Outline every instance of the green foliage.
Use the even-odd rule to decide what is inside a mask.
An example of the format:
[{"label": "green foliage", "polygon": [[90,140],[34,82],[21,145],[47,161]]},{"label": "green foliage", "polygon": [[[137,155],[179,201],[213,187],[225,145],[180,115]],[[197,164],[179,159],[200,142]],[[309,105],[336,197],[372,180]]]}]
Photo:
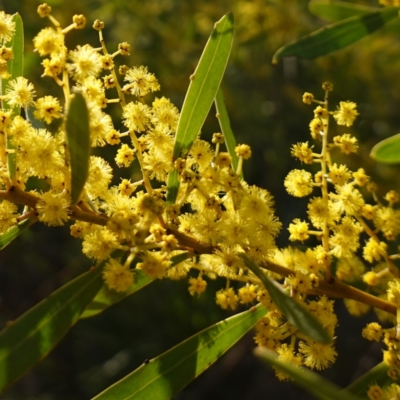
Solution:
[{"label": "green foliage", "polygon": [[67,144],[70,166],[71,164],[71,204],[74,205],[78,202],[88,176],[89,167],[90,147],[89,114],[85,100],[81,93],[76,93],[70,103],[66,120]]},{"label": "green foliage", "polygon": [[132,399],[136,400],[153,398],[160,400],[169,399],[209,367],[244,336],[256,323],[261,316],[265,315],[266,310],[261,304],[246,311],[219,322],[196,334],[159,356],[149,361],[97,396],[93,400],[119,399],[123,400]]},{"label": "green foliage", "polygon": [[354,16],[322,28],[298,40],[296,40],[280,48],[273,56],[273,63],[277,63],[283,57],[292,56],[296,56],[307,59],[313,59],[328,54],[352,44],[376,31],[392,20],[398,17],[398,8],[383,8],[382,10]]},{"label": "green foliage", "polygon": [[87,272],[65,285],[14,321],[10,321],[9,325],[0,333],[0,392],[19,378],[49,353],[76,322],[104,284],[101,276],[102,264],[96,270]]},{"label": "green foliage", "polygon": [[33,217],[32,219],[28,219],[21,222],[16,226],[13,227],[6,232],[0,235],[0,250],[2,250],[16,238],[25,230],[29,227],[36,221]]},{"label": "green foliage", "polygon": [[371,157],[380,162],[387,163],[400,163],[400,134],[397,134],[382,141],[377,144],[372,148],[371,153]]},{"label": "green foliage", "polygon": [[309,9],[311,13],[327,21],[332,22],[337,22],[349,18],[362,15],[366,15],[375,12],[379,11],[379,8],[362,5],[346,2],[341,1],[319,0],[311,0],[309,3]]},{"label": "green foliage", "polygon": [[[232,45],[234,21],[232,13],[228,13],[221,20],[217,22],[205,47],[196,69],[190,79],[191,81],[185,99],[178,124],[175,140],[173,155],[174,160],[186,157],[193,143],[198,136],[218,91],[228,60]],[[179,183],[176,171],[174,171],[169,178],[168,184],[167,203],[174,204],[176,199]]]}]

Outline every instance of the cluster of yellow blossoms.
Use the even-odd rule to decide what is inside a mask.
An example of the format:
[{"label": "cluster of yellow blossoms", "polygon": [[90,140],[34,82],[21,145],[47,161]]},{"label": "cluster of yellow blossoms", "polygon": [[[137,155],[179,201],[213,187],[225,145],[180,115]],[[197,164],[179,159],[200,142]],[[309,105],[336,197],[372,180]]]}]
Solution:
[{"label": "cluster of yellow blossoms", "polygon": [[[204,277],[213,279],[217,276],[226,278],[226,287],[216,293],[216,303],[224,309],[236,309],[239,304],[262,303],[270,312],[257,323],[256,343],[276,351],[282,360],[322,370],[334,362],[337,354],[333,344],[322,344],[311,340],[286,320],[256,276],[247,269],[240,255],[244,252],[261,267],[319,320],[332,338],[338,321],[331,301],[326,295],[345,297],[345,302],[352,315],[364,314],[371,305],[381,308],[378,318],[393,321],[391,306],[400,309],[400,275],[393,261],[398,255],[389,255],[389,244],[400,234],[400,211],[394,208],[400,196],[391,190],[381,202],[376,193],[376,187],[362,169],[352,172],[344,165],[331,162],[332,154],[337,148],[346,155],[357,151],[357,140],[348,132],[328,140],[329,120],[331,114],[338,124],[350,128],[358,114],[355,103],[341,101],[336,111],[328,111],[328,95],[332,88],[331,83],[324,83],[325,99],[318,102],[310,92],[303,95],[304,104],[317,104],[310,126],[311,137],[322,147],[318,154],[308,142],[295,144],[290,153],[303,163],[321,167],[314,175],[304,169],[295,169],[287,175],[284,184],[290,194],[297,197],[307,196],[319,189],[320,195],[309,199],[307,222],[296,218],[289,226],[290,240],[303,242],[313,237],[315,245],[304,252],[296,248],[276,249],[275,238],[282,226],[274,214],[272,196],[266,190],[247,184],[241,177],[243,161],[252,155],[248,145],[238,145],[235,150],[240,162],[237,171],[233,170],[231,156],[220,149],[224,141],[223,134],[215,133],[211,144],[198,138],[185,158],[173,161],[174,138],[179,118],[178,109],[165,97],[155,98],[149,106],[143,97],[160,89],[157,79],[143,66],[129,68],[123,64],[117,68],[114,61],[118,55],[129,55],[128,43],[119,43],[118,50],[110,55],[103,39],[104,23],[97,20],[92,27],[99,32],[101,47],[95,48],[87,44],[70,51],[65,47],[65,35],[73,29],[83,29],[86,23],[85,16],[75,15],[71,25],[63,29],[51,13],[51,7],[45,4],[38,7],[39,15],[50,19],[54,26],[42,30],[34,39],[35,50],[43,57],[44,77],[52,78],[64,91],[63,102],[51,95],[36,99],[34,85],[21,76],[9,81],[8,61],[13,58],[13,49],[8,45],[16,28],[11,16],[0,11],[0,75],[6,84],[1,95],[0,126],[0,235],[25,220],[40,221],[50,226],[60,226],[72,220],[71,235],[83,239],[83,253],[97,262],[104,262],[103,277],[110,290],[124,292],[134,283],[134,269],[139,269],[152,278],[180,279],[189,275],[189,292],[194,295],[203,293],[208,285]],[[136,160],[144,178],[134,183],[127,177],[115,186],[110,186],[116,169],[100,156],[90,156],[88,177],[78,205],[70,205],[71,175],[66,148],[65,119],[73,92],[83,93],[88,108],[91,146],[119,145],[115,155],[115,167],[127,168]],[[384,340],[388,350],[384,354],[390,376],[396,378],[400,375],[399,328],[384,329],[376,322],[364,328],[363,336],[370,340]],[[181,184],[175,205],[167,205],[166,197],[168,173],[178,170]],[[122,133],[113,127],[115,122],[105,110],[114,103],[122,108]],[[25,191],[25,185],[32,176],[48,184],[45,191]],[[364,239],[363,256],[368,263],[383,262],[367,269],[356,253]],[[10,153],[15,157],[16,172],[12,175],[9,164]],[[358,281],[365,286],[365,292],[359,291],[348,285]],[[24,109],[24,117],[15,114],[15,107]],[[365,193],[375,204],[367,203],[362,193],[366,187]],[[238,290],[232,281],[245,283]],[[284,374],[277,371],[278,378],[287,379]],[[371,294],[381,297],[377,303]],[[320,295],[309,300],[306,295]]]}]

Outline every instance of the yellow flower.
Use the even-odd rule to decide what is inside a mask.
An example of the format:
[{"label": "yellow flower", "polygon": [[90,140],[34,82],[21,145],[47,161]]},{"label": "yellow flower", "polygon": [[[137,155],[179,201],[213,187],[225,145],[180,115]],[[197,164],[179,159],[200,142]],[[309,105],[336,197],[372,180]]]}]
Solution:
[{"label": "yellow flower", "polygon": [[64,43],[64,36],[61,32],[49,27],[41,30],[38,34],[33,40],[34,46],[41,56],[43,56],[60,51]]},{"label": "yellow flower", "polygon": [[192,296],[196,293],[199,295],[205,291],[207,284],[207,282],[200,276],[196,278],[191,278],[189,279],[189,283],[190,285],[188,290]]},{"label": "yellow flower", "polygon": [[36,206],[39,216],[39,220],[50,226],[58,226],[63,225],[68,219],[68,209],[69,203],[67,199],[61,194],[49,191],[42,194],[39,201]]},{"label": "yellow flower", "polygon": [[339,125],[344,125],[348,127],[350,127],[353,123],[355,119],[359,114],[356,109],[357,105],[353,102],[348,101],[344,102],[340,102],[339,108],[333,115]]},{"label": "yellow flower", "polygon": [[53,118],[60,118],[61,116],[60,111],[61,113],[61,107],[57,98],[55,98],[52,96],[45,96],[45,97],[38,99],[35,106],[36,110],[34,112],[34,116],[38,119],[42,119],[48,124],[50,124]]},{"label": "yellow flower", "polygon": [[82,81],[87,77],[92,76],[97,77],[102,70],[101,55],[94,48],[87,44],[83,46],[77,46],[77,49],[69,52],[69,57],[73,64],[68,64],[68,70],[75,80]]},{"label": "yellow flower", "polygon": [[295,169],[290,172],[285,179],[284,184],[289,194],[290,194],[296,197],[303,197],[308,195],[312,192],[313,188],[313,184],[312,177],[311,173],[304,170],[299,170]]},{"label": "yellow flower", "polygon": [[8,83],[6,90],[6,98],[9,106],[13,107],[17,106],[21,107],[25,107],[34,104],[35,90],[33,84],[29,83],[27,79],[22,77],[18,77]]},{"label": "yellow flower", "polygon": [[4,233],[10,228],[16,225],[17,221],[16,217],[18,216],[17,213],[18,209],[16,205],[10,202],[6,201],[2,201],[0,204],[0,234]]},{"label": "yellow flower", "polygon": [[291,155],[296,158],[298,158],[301,162],[305,162],[307,164],[312,164],[314,159],[313,156],[312,147],[311,149],[308,145],[308,142],[303,143],[298,143],[292,147],[291,151]]},{"label": "yellow flower", "polygon": [[151,122],[151,112],[150,108],[146,105],[138,102],[136,103],[130,102],[125,106],[123,111],[124,125],[129,129],[133,131],[137,131],[142,132],[146,130],[150,126]]},{"label": "yellow flower", "polygon": [[222,309],[226,309],[230,308],[234,311],[237,307],[238,301],[238,297],[232,287],[227,289],[222,289],[216,293],[216,302]]},{"label": "yellow flower", "polygon": [[0,42],[9,42],[14,34],[15,32],[15,23],[12,19],[12,15],[7,15],[4,11],[0,11]]},{"label": "yellow flower", "polygon": [[318,342],[310,341],[307,343],[302,340],[299,344],[299,351],[303,356],[303,361],[304,365],[310,368],[320,370],[324,369],[328,367],[335,361],[337,354],[336,350],[334,348],[331,344],[326,345]]},{"label": "yellow flower", "polygon": [[129,69],[125,75],[124,80],[129,83],[123,87],[122,90],[131,94],[135,96],[141,97],[145,95],[150,92],[158,91],[161,88],[154,74],[148,72],[147,67],[143,66],[140,66]]},{"label": "yellow flower", "polygon": [[127,167],[131,164],[134,159],[134,155],[136,151],[135,149],[130,148],[127,144],[123,144],[119,150],[117,152],[115,159],[116,162],[119,167]]},{"label": "yellow flower", "polygon": [[102,274],[105,282],[109,289],[114,290],[118,292],[124,292],[132,285],[134,280],[133,273],[126,266],[122,266],[118,261],[114,259],[110,259],[105,266]]},{"label": "yellow flower", "polygon": [[288,231],[289,229],[290,235],[289,240],[294,241],[298,240],[303,242],[305,240],[309,238],[308,231],[308,223],[297,218],[292,221],[294,222],[289,225]]}]

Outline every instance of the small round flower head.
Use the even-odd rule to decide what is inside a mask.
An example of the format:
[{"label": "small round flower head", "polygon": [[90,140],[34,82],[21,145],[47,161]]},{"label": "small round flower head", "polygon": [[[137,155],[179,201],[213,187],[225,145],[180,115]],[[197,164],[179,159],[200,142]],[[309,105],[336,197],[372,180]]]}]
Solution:
[{"label": "small round flower head", "polygon": [[69,201],[63,195],[56,193],[51,192],[53,191],[49,191],[42,194],[39,201],[36,206],[39,216],[39,220],[50,226],[59,226],[63,225],[69,219],[68,212]]},{"label": "small round flower head", "polygon": [[126,196],[130,196],[135,190],[136,188],[129,180],[125,179],[124,178],[120,184],[119,184],[118,188],[122,195]]},{"label": "small round flower head", "polygon": [[367,183],[369,178],[366,174],[363,168],[359,168],[355,173],[354,171],[352,175],[354,179],[356,184],[359,186],[363,186]]},{"label": "small round flower head", "polygon": [[252,284],[247,284],[247,285],[240,288],[238,292],[239,299],[242,304],[246,304],[251,303],[255,301],[257,297],[258,288],[256,285]]},{"label": "small round flower head", "polygon": [[61,107],[59,103],[58,99],[52,96],[45,96],[45,97],[38,99],[35,106],[36,110],[34,111],[34,115],[36,119],[44,120],[48,124],[50,124],[54,118],[60,118],[61,116],[60,111],[61,113]]},{"label": "small round flower head", "polygon": [[290,224],[288,229],[290,233],[290,235],[289,240],[294,241],[298,240],[303,242],[305,240],[309,238],[308,231],[308,223],[299,219],[295,219],[294,218],[293,223]]},{"label": "small round flower head", "polygon": [[102,274],[105,282],[109,289],[114,290],[118,292],[124,292],[132,285],[134,280],[132,272],[125,266],[121,265],[118,261],[114,259],[110,259],[105,266]]},{"label": "small round flower head", "polygon": [[384,396],[384,393],[381,387],[376,384],[374,384],[370,386],[367,392],[367,395],[370,400],[383,400]]},{"label": "small round flower head", "polygon": [[232,162],[231,156],[226,152],[220,152],[216,158],[215,160],[215,164],[219,167],[222,168],[226,167],[230,167]]},{"label": "small round flower head", "polygon": [[237,307],[238,301],[238,297],[235,293],[234,289],[233,288],[229,288],[227,289],[222,289],[216,293],[216,302],[221,308],[226,310],[226,309],[230,308],[234,311]]},{"label": "small round flower head", "polygon": [[86,19],[84,15],[74,15],[73,18],[73,22],[75,25],[75,29],[82,29],[85,27],[86,23]]},{"label": "small round flower head", "polygon": [[224,143],[224,135],[221,133],[214,133],[212,137],[212,143],[217,144],[217,143],[222,144]]},{"label": "small round flower head", "polygon": [[16,225],[17,221],[16,217],[18,216],[17,213],[18,209],[16,205],[13,203],[6,201],[2,201],[0,204],[0,234],[4,233],[10,228]]},{"label": "small round flower head", "polygon": [[393,190],[390,190],[385,196],[385,198],[388,202],[392,204],[398,202],[399,200],[399,193]]},{"label": "small round flower head", "polygon": [[21,107],[25,107],[34,104],[35,90],[33,84],[29,83],[27,79],[22,77],[18,77],[8,83],[6,90],[6,98],[9,106],[13,107],[17,106]]},{"label": "small round flower head", "polygon": [[63,45],[64,41],[64,37],[61,32],[49,27],[48,27],[41,30],[33,40],[34,46],[41,56],[57,52]]},{"label": "small round flower head", "polygon": [[143,262],[137,264],[137,268],[142,269],[149,277],[154,278],[160,278],[164,276],[171,262],[167,260],[164,256],[159,253],[151,252],[147,252],[143,258]]},{"label": "small round flower head", "polygon": [[327,81],[324,81],[322,85],[322,89],[326,91],[333,91],[333,84],[331,82]]},{"label": "small round flower head", "polygon": [[314,95],[310,93],[306,92],[303,95],[302,99],[303,103],[311,105],[314,98]]},{"label": "small round flower head", "polygon": [[135,150],[131,148],[126,144],[123,144],[120,149],[119,149],[115,158],[116,164],[120,167],[129,167],[133,160],[134,160],[134,156]]},{"label": "small round flower head", "polygon": [[74,78],[76,80],[82,81],[84,79],[89,76],[97,77],[101,71],[102,67],[101,59],[101,55],[92,47],[87,44],[83,46],[77,46],[77,50],[70,51],[69,57],[73,64],[68,64],[68,69],[70,73]]},{"label": "small round flower head", "polygon": [[119,43],[118,48],[118,49],[121,55],[125,56],[129,56],[130,54],[130,46],[127,42],[126,42]]},{"label": "small round flower head", "polygon": [[356,109],[357,105],[353,102],[348,101],[344,102],[340,102],[339,109],[335,111],[333,115],[339,126],[340,125],[344,125],[348,127],[352,126],[353,123],[355,119],[359,114]]},{"label": "small round flower head", "polygon": [[151,122],[151,112],[150,108],[146,105],[138,102],[136,103],[130,102],[125,106],[123,111],[124,125],[129,129],[133,131],[137,131],[142,132],[146,130],[150,126]]},{"label": "small round flower head", "polygon": [[296,197],[303,197],[308,195],[312,192],[313,188],[313,184],[312,177],[311,173],[304,170],[299,170],[295,169],[290,172],[285,179],[284,184],[288,193]]},{"label": "small round flower head", "polygon": [[379,278],[375,272],[373,271],[367,271],[363,276],[363,281],[370,286],[377,286],[379,283]]},{"label": "small round flower head", "polygon": [[46,17],[46,16],[50,15],[50,14],[52,10],[51,6],[50,6],[46,3],[42,3],[44,4],[39,5],[37,11],[39,16],[42,18]]},{"label": "small round flower head", "polygon": [[384,242],[380,242],[374,239],[375,238],[370,238],[366,244],[363,249],[363,256],[365,260],[371,263],[375,261],[380,261],[380,259],[386,255],[387,244]]},{"label": "small round flower head", "polygon": [[334,144],[339,147],[341,151],[345,154],[356,153],[358,149],[358,143],[357,139],[349,134],[342,134],[344,135],[336,136],[333,138]]},{"label": "small round flower head", "polygon": [[98,31],[99,31],[105,28],[105,24],[104,22],[97,19],[94,22],[92,28]]},{"label": "small round flower head", "polygon": [[367,326],[363,329],[362,334],[362,336],[368,340],[373,341],[378,341],[381,339],[383,331],[382,330],[382,326],[375,322],[374,322],[367,324]]},{"label": "small round flower head", "polygon": [[15,23],[13,20],[12,15],[7,15],[4,11],[0,11],[0,42],[9,42],[14,34],[15,30]]},{"label": "small round flower head", "polygon": [[294,145],[293,146],[291,150],[291,155],[296,158],[297,158],[302,162],[306,163],[307,164],[312,164],[313,162],[313,156],[312,147],[309,147],[308,142],[304,142],[306,143],[298,143]]},{"label": "small round flower head", "polygon": [[321,134],[324,130],[324,125],[321,119],[319,118],[315,118],[310,122],[309,126],[310,128],[310,132],[313,139],[316,139],[321,137]]},{"label": "small round flower head", "polygon": [[102,56],[101,57],[102,68],[106,70],[110,70],[114,68],[114,63],[112,58],[111,55],[107,54]]},{"label": "small round flower head", "polygon": [[328,345],[316,342],[310,340],[308,343],[301,341],[299,344],[299,351],[303,357],[303,364],[308,367],[314,369],[320,370],[328,368],[336,359],[337,353],[332,344],[328,344]]},{"label": "small round flower head", "polygon": [[3,60],[8,61],[14,58],[13,50],[12,47],[9,47],[3,46],[1,47],[0,48],[0,58]]},{"label": "small round flower head", "polygon": [[238,157],[241,157],[246,160],[250,158],[252,153],[251,150],[250,146],[246,145],[247,144],[243,144],[235,147],[235,152]]},{"label": "small round flower head", "polygon": [[198,294],[199,295],[205,291],[207,286],[207,282],[200,276],[196,278],[190,278],[189,281],[189,289],[188,287],[189,293],[193,296],[194,294]]},{"label": "small round flower head", "polygon": [[342,186],[350,180],[352,175],[345,165],[341,165],[339,166],[338,167],[336,163],[329,168],[329,177],[334,185],[337,185]]},{"label": "small round flower head", "polygon": [[314,118],[317,119],[327,120],[329,116],[329,114],[326,108],[324,108],[321,106],[317,106],[315,110],[314,111]]},{"label": "small round flower head", "polygon": [[152,92],[159,90],[160,86],[154,74],[148,72],[147,67],[143,66],[140,66],[129,69],[125,75],[124,80],[129,83],[123,87],[122,90],[131,94],[135,96],[141,97],[145,95],[151,91]]}]

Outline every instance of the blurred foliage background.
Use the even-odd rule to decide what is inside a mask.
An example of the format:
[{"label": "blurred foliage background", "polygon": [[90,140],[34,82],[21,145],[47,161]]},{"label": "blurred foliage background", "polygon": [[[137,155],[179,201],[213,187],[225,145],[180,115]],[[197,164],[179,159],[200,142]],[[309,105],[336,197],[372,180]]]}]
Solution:
[{"label": "blurred foliage background", "polygon": [[[97,32],[90,28],[96,18],[106,23],[104,35],[109,52],[115,51],[119,42],[126,41],[131,44],[131,56],[117,61],[129,66],[146,65],[158,78],[162,90],[155,95],[168,97],[180,108],[192,73],[215,22],[230,10],[234,12],[236,27],[234,46],[222,85],[237,142],[251,144],[254,156],[245,165],[245,180],[269,190],[275,196],[277,213],[284,225],[279,241],[280,246],[287,245],[288,233],[286,228],[293,218],[306,216],[306,200],[291,198],[284,190],[283,179],[291,169],[300,166],[289,156],[292,143],[310,140],[308,124],[312,117],[312,107],[302,104],[301,97],[306,90],[322,98],[321,82],[328,80],[334,83],[331,105],[343,100],[356,101],[361,115],[350,131],[360,139],[359,153],[343,159],[338,153],[338,159],[354,169],[362,166],[374,180],[381,182],[380,190],[383,195],[390,187],[399,190],[399,167],[376,164],[369,156],[370,149],[377,142],[398,132],[400,125],[400,91],[396,85],[400,63],[400,36],[389,27],[350,47],[314,61],[288,58],[278,65],[271,65],[272,54],[281,46],[324,25],[323,21],[311,15],[304,0],[208,0],[196,1],[174,0],[48,0],[62,26],[69,25],[74,14],[85,14],[89,25],[82,31],[74,31],[68,35],[68,48],[87,43],[98,46]],[[189,296],[186,281],[163,281],[156,282],[98,316],[78,323],[64,339],[53,353],[4,394],[1,399],[31,399],[39,400],[88,399],[136,368],[145,360],[156,356],[189,336],[229,315],[214,305],[214,293],[224,284],[220,281],[210,282],[207,292],[200,299]],[[0,326],[17,317],[63,284],[89,268],[92,263],[81,254],[79,241],[70,237],[68,227],[50,228],[36,224],[0,254]],[[175,398],[180,400],[187,399],[309,399],[308,395],[292,384],[280,382],[252,356],[252,337],[248,336],[217,363]],[[374,317],[371,313],[358,322],[349,317],[339,300],[336,307],[340,315],[338,342],[339,356],[336,365],[323,374],[340,385],[346,385],[378,361],[381,350],[361,338],[361,328]],[[39,56],[33,52],[32,39],[49,22],[38,17],[36,10],[40,2],[33,0],[0,0],[0,8],[8,13],[20,12],[24,21],[26,40],[25,76],[34,82],[38,95],[62,93],[49,78],[41,79],[42,69]],[[203,136],[207,138],[219,130],[213,109],[203,129]],[[115,149],[111,148],[100,153],[113,162]],[[377,6],[375,1],[358,0],[353,3]]]}]

